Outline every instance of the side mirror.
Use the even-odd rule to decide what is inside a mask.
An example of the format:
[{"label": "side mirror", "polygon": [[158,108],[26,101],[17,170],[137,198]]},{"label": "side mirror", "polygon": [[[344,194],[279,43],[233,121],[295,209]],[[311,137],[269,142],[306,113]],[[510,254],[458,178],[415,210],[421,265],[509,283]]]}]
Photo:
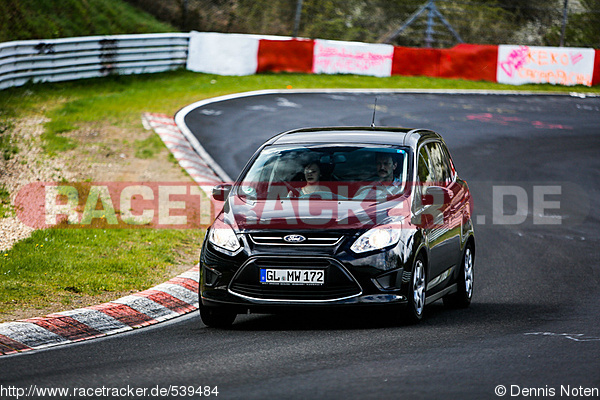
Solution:
[{"label": "side mirror", "polygon": [[423,208],[418,214],[414,214],[411,220],[413,224],[426,228],[431,229],[437,224],[443,223],[440,219],[443,215],[445,207],[448,203],[449,195],[448,189],[438,186],[423,186],[422,189],[421,204]]},{"label": "side mirror", "polygon": [[220,184],[212,188],[212,196],[214,200],[219,201],[225,201],[225,200],[228,196],[232,188],[232,184]]},{"label": "side mirror", "polygon": [[423,186],[422,204],[425,206],[434,206],[439,209],[442,206],[447,203],[447,201],[449,198],[449,191],[445,188],[438,186]]}]

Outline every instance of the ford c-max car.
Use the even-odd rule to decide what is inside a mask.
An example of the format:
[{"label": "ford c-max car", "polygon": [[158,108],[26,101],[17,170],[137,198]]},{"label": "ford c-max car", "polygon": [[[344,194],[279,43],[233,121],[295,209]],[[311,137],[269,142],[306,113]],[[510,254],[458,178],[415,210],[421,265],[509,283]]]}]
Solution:
[{"label": "ford c-max car", "polygon": [[297,308],[388,306],[391,319],[416,322],[423,318],[426,304],[442,299],[448,306],[465,307],[470,304],[473,293],[475,238],[471,219],[472,199],[466,182],[459,178],[442,136],[430,130],[374,127],[329,127],[300,129],[282,133],[265,142],[252,157],[235,183],[218,185],[213,190],[213,199],[224,202],[223,208],[207,232],[200,256],[200,314],[203,322],[209,327],[226,327],[232,324],[239,313],[253,312],[266,313],[284,312]]}]

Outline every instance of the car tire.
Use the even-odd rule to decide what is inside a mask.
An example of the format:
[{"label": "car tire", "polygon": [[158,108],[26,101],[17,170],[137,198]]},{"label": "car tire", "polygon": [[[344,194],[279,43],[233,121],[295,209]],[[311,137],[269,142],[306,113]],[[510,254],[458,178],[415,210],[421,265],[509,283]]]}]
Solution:
[{"label": "car tire", "polygon": [[444,296],[443,301],[445,306],[452,308],[465,308],[470,305],[473,293],[474,271],[475,255],[473,246],[470,242],[464,250],[457,283],[457,292]]},{"label": "car tire", "polygon": [[405,320],[409,323],[417,323],[422,320],[424,313],[426,294],[426,261],[422,254],[419,254],[416,258],[411,275],[408,294],[408,303],[405,310]]},{"label": "car tire", "polygon": [[200,316],[202,321],[206,326],[214,328],[229,328],[233,323],[237,315],[236,313],[228,310],[218,308],[206,307],[200,306]]}]

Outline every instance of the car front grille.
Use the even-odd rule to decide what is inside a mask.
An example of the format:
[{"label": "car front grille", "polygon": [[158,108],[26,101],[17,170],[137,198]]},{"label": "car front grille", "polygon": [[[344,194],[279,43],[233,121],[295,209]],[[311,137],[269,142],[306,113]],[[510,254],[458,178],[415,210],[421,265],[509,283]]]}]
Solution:
[{"label": "car front grille", "polygon": [[[359,285],[346,269],[333,259],[323,258],[279,258],[261,257],[249,261],[243,266],[233,279],[229,287],[231,293],[252,299],[271,301],[298,301],[302,302],[321,301],[334,301],[360,295],[362,291]],[[306,269],[319,269],[325,271],[325,282],[321,285],[273,285],[261,283],[259,277],[261,268]]]},{"label": "car front grille", "polygon": [[301,235],[305,239],[301,242],[289,242],[285,240],[286,237],[295,235],[279,234],[251,234],[249,235],[252,242],[257,245],[276,245],[299,246],[333,246],[339,243],[343,237],[340,235],[332,235],[320,233],[319,234],[309,235]]}]

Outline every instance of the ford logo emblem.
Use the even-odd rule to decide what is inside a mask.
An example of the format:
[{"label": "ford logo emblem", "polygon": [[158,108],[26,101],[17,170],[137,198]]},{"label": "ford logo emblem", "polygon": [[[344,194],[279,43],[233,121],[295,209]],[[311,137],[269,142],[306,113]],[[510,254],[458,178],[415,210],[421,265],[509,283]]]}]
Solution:
[{"label": "ford logo emblem", "polygon": [[288,235],[283,238],[284,240],[285,241],[289,243],[300,243],[305,241],[306,239],[304,236],[300,235]]}]

